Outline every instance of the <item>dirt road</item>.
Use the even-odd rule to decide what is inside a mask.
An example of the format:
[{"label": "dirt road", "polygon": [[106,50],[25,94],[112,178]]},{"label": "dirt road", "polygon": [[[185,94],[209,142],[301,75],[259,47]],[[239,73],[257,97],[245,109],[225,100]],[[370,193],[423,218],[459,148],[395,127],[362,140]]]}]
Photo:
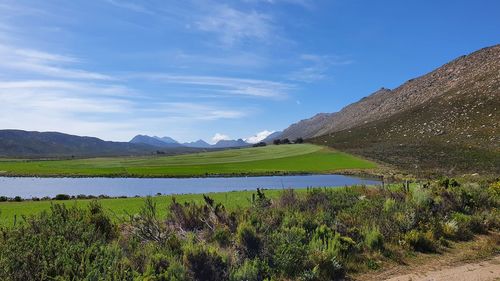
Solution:
[{"label": "dirt road", "polygon": [[493,259],[481,262],[466,264],[454,267],[442,268],[438,270],[424,272],[416,272],[395,277],[385,280],[392,281],[443,281],[447,280],[458,281],[487,281],[500,280],[500,256],[493,258]]}]

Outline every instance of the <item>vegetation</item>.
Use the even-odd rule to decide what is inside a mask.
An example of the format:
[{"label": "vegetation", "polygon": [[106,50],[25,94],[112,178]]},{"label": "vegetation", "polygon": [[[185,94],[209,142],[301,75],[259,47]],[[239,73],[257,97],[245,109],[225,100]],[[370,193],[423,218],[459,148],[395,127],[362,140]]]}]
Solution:
[{"label": "vegetation", "polygon": [[6,280],[338,280],[351,273],[378,268],[384,261],[401,262],[407,254],[418,252],[440,252],[452,243],[469,239],[475,234],[499,230],[500,222],[498,182],[444,184],[437,182],[410,188],[371,188],[362,186],[336,189],[309,189],[300,194],[292,190],[285,190],[273,199],[268,196],[267,191],[257,190],[245,207],[230,209],[210,196],[203,196],[202,202],[181,202],[175,199],[168,206],[167,217],[160,215],[164,206],[152,198],[147,198],[138,212],[130,215],[120,223],[115,223],[97,201],[83,207],[52,204],[50,211],[26,218],[26,222],[13,228],[3,228],[0,232],[0,279]]},{"label": "vegetation", "polygon": [[178,177],[224,175],[263,175],[297,173],[326,173],[343,169],[367,169],[377,167],[374,163],[348,154],[331,150],[323,147],[310,144],[298,144],[291,146],[271,146],[229,150],[172,156],[125,157],[79,159],[72,160],[22,161],[14,161],[10,160],[0,161],[0,169],[2,175],[19,176],[92,176],[141,177]]}]

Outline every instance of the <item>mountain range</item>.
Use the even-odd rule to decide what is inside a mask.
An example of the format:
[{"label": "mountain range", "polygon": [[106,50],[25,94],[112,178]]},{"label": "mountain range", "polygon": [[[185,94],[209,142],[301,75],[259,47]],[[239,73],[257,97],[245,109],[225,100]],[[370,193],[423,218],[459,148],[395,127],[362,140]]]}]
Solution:
[{"label": "mountain range", "polygon": [[144,144],[137,144],[125,142],[116,142],[106,141],[93,137],[84,137],[71,135],[55,132],[40,132],[16,130],[0,130],[0,157],[58,157],[63,156],[68,157],[73,156],[77,157],[86,156],[104,156],[127,155],[136,155],[153,153],[156,149],[156,147]]},{"label": "mountain range", "polygon": [[[330,146],[337,149],[362,156],[384,164],[414,173],[422,172],[438,174],[483,173],[500,174],[500,45],[495,45],[458,58],[422,76],[412,79],[393,89],[381,88],[370,95],[333,113],[321,113],[293,124],[281,132],[275,132],[263,141],[270,142],[277,138],[287,138],[291,140],[301,137],[312,143]],[[38,157],[134,155],[158,153],[172,154],[211,149],[250,146],[243,140],[223,140],[211,145],[202,140],[186,143],[180,143],[169,137],[138,135],[129,142],[111,142],[91,137],[82,137],[53,132],[30,132],[18,130],[0,130],[0,157]]]},{"label": "mountain range", "polygon": [[292,125],[284,130],[280,138],[290,138],[303,137],[312,142],[337,148],[412,171],[419,170],[451,174],[474,171],[484,171],[500,174],[500,45],[495,45],[458,58],[422,76],[408,81],[393,90],[383,88],[335,113],[321,113]]},{"label": "mountain range", "polygon": [[198,148],[226,148],[241,147],[250,146],[251,144],[246,142],[242,139],[232,140],[221,140],[216,143],[212,145],[200,139],[194,142],[190,142],[180,143],[173,139],[169,137],[161,137],[142,135],[136,135],[129,143],[141,144],[145,144],[161,148],[183,147]]}]

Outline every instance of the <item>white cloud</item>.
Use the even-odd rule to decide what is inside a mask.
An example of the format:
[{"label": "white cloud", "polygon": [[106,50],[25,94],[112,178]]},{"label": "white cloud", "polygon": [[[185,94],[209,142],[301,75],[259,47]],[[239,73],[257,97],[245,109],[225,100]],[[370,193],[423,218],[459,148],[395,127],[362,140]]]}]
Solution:
[{"label": "white cloud", "polygon": [[173,102],[168,103],[161,103],[153,109],[155,111],[169,114],[171,118],[181,118],[193,120],[208,120],[231,119],[235,119],[243,117],[247,115],[247,113],[241,110],[232,110],[217,106],[212,106],[207,104],[197,103]]},{"label": "white cloud", "polygon": [[230,140],[230,137],[227,135],[219,133],[216,133],[212,138],[211,140],[213,144],[217,143],[218,141],[225,140]]},{"label": "white cloud", "polygon": [[249,143],[257,143],[263,140],[270,135],[276,131],[271,131],[265,130],[257,133],[253,136],[246,138],[245,141]]},{"label": "white cloud", "polygon": [[272,18],[268,15],[254,11],[248,12],[244,12],[225,5],[214,5],[216,4],[210,6],[210,12],[203,15],[201,17],[196,23],[196,27],[200,30],[217,34],[222,42],[227,45],[232,45],[239,41],[248,39],[251,40],[256,39],[266,41],[272,36],[273,32]]},{"label": "white cloud", "polygon": [[214,92],[218,92],[222,94],[231,95],[246,96],[266,98],[283,98],[287,96],[287,92],[294,88],[291,84],[266,80],[224,77],[211,76],[179,75],[151,73],[152,74],[132,75],[132,77],[139,77],[159,80],[165,82],[173,84],[180,84],[196,86],[207,86]]},{"label": "white cloud", "polygon": [[108,3],[117,7],[130,10],[134,12],[142,13],[146,14],[150,14],[150,15],[154,14],[154,12],[144,6],[134,3],[126,1],[118,0],[107,0]]},{"label": "white cloud", "polygon": [[304,82],[308,83],[327,78],[327,73],[332,66],[337,65],[344,65],[351,64],[352,61],[343,59],[337,56],[322,55],[306,54],[302,54],[300,58],[305,66],[300,69],[293,72],[288,76],[289,80]]},{"label": "white cloud", "polygon": [[71,67],[71,65],[80,61],[73,57],[30,49],[25,49],[14,46],[4,45],[0,44],[0,62],[1,60],[0,69],[14,71],[19,71],[23,73],[41,74],[41,75],[59,78],[98,80],[112,80],[113,78],[104,74],[82,70]]}]

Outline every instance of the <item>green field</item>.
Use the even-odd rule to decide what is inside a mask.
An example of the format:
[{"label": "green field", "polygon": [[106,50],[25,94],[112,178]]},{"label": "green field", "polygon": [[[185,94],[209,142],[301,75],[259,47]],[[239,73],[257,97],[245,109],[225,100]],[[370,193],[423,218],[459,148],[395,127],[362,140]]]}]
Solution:
[{"label": "green field", "polygon": [[326,173],[349,169],[367,169],[377,167],[374,163],[351,155],[320,146],[309,144],[297,144],[293,145],[272,145],[264,147],[226,150],[222,151],[198,153],[173,156],[114,157],[67,160],[0,160],[0,174],[11,176],[98,176],[121,177],[179,177],[225,175],[261,175],[295,173]]},{"label": "green field", "polygon": [[[34,201],[12,202],[4,202],[0,203],[0,226],[13,226],[15,221],[19,222],[23,222],[23,216],[30,216],[50,209],[51,204],[65,204],[68,206],[76,205],[83,208],[93,200],[88,199],[83,200],[53,201]],[[144,204],[145,198],[139,197],[135,198],[98,199],[105,210],[117,221],[126,218],[128,214],[136,214]],[[209,193],[207,194],[218,203],[222,203],[228,210],[233,210],[250,206],[252,195],[256,191],[235,191],[231,192]],[[183,194],[179,195],[156,196],[152,198],[156,202],[160,216],[165,216],[173,197],[179,202],[190,202],[203,203],[203,194]],[[276,189],[265,191],[266,196],[270,198],[277,198],[283,190]],[[296,189],[299,194],[306,192],[307,189]]]}]

